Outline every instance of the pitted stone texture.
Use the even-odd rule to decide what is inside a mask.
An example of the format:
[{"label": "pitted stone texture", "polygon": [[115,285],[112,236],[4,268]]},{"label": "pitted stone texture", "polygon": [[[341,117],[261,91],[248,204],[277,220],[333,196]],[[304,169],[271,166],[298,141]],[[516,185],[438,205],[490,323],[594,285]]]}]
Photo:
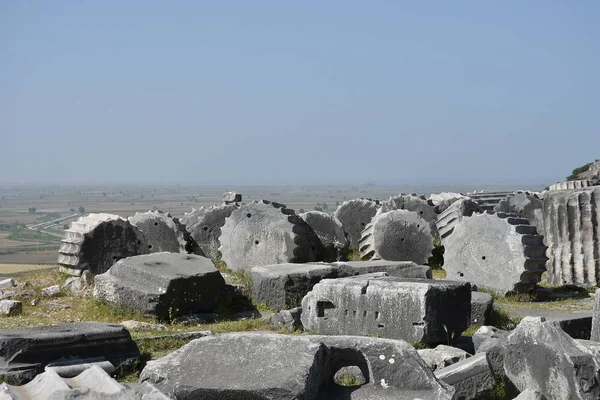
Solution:
[{"label": "pitted stone texture", "polygon": [[298,263],[317,261],[322,251],[322,246],[313,229],[291,210],[280,204],[262,200],[261,201],[243,205],[236,209],[226,221],[221,230],[220,238],[222,258],[231,270],[247,270],[256,266],[291,262]]},{"label": "pitted stone texture", "polygon": [[235,192],[224,192],[223,195],[222,200],[223,198],[223,203],[228,204],[233,203],[237,203],[242,202],[242,194]]},{"label": "pitted stone texture", "polygon": [[169,400],[167,396],[161,393],[148,382],[133,389],[129,388],[117,382],[98,366],[92,366],[73,378],[67,379],[62,378],[51,369],[37,376],[30,382],[21,386],[15,386],[4,383],[0,385],[0,399],[5,400],[74,400],[78,399],[97,400],[132,400],[136,399],[153,400]]},{"label": "pitted stone texture", "polygon": [[514,191],[498,192],[484,192],[483,191],[479,192],[467,193],[467,196],[478,203],[482,211],[493,211],[494,207],[506,198],[514,195]]},{"label": "pitted stone texture", "polygon": [[512,291],[518,292],[531,289],[540,280],[545,268],[546,257],[545,255],[546,247],[543,242],[543,236],[537,234],[536,228],[529,224],[527,220],[500,213],[493,214],[486,212],[465,218],[454,229],[453,233],[445,238],[444,268],[447,273],[447,278],[468,281],[477,286],[489,288],[501,293]]},{"label": "pitted stone texture", "polygon": [[35,376],[44,371],[45,366],[62,359],[73,359],[79,363],[83,359],[104,359],[116,367],[132,362],[139,357],[139,350],[126,329],[120,325],[95,322],[79,322],[36,327],[0,330],[0,376],[7,377],[21,383],[28,382]]},{"label": "pitted stone texture", "polygon": [[574,340],[558,327],[550,321],[545,321],[543,317],[525,317],[509,336],[504,362],[505,375],[519,391],[529,389],[540,392],[544,396],[550,399],[564,400],[577,399],[600,399],[600,362],[596,349],[592,349],[584,341]]},{"label": "pitted stone texture", "polygon": [[323,280],[314,286],[302,301],[302,321],[304,328],[322,334],[371,335],[414,342],[437,343],[447,343],[464,331],[470,324],[470,287],[469,283],[446,281],[397,278],[364,275],[348,278]]},{"label": "pitted stone texture", "polygon": [[445,345],[439,345],[433,349],[425,349],[417,350],[418,353],[432,371],[443,368],[470,357],[472,356],[464,350]]},{"label": "pitted stone texture", "polygon": [[196,218],[190,217],[190,221],[186,227],[188,231],[204,252],[206,256],[215,262],[218,260],[220,243],[219,238],[222,232],[221,230],[226,220],[239,205],[234,204],[228,204],[230,205],[213,206],[206,208],[203,207],[199,210],[192,212]]},{"label": "pitted stone texture", "polygon": [[196,255],[175,253],[154,253],[154,254],[132,257],[121,260],[116,263],[106,273],[95,277],[94,297],[100,300],[133,309],[145,314],[150,314],[162,319],[167,319],[175,316],[197,312],[210,312],[225,286],[224,278],[208,258]]},{"label": "pitted stone texture", "polygon": [[543,201],[534,193],[520,191],[511,196],[501,201],[494,207],[494,211],[498,212],[502,212],[515,215],[521,218],[527,219],[531,225],[535,226],[540,234],[544,234],[543,215]]},{"label": "pitted stone texture", "polygon": [[350,243],[350,249],[358,248],[361,237],[361,233],[370,222],[377,212],[380,206],[378,202],[376,201],[365,199],[355,199],[344,202],[337,208],[333,215],[336,219],[340,221]]},{"label": "pitted stone texture", "polygon": [[445,238],[449,236],[457,225],[461,222],[464,217],[469,217],[473,215],[473,213],[479,213],[482,211],[477,202],[467,197],[463,197],[455,201],[444,210],[437,218],[436,224],[442,243],[444,243]]},{"label": "pitted stone texture", "polygon": [[592,320],[591,335],[590,340],[600,342],[600,290],[596,290],[595,295],[595,299],[593,315]]},{"label": "pitted stone texture", "polygon": [[490,319],[492,311],[493,305],[493,298],[490,294],[481,292],[472,292],[471,297],[471,325],[486,325]]},{"label": "pitted stone texture", "polygon": [[560,182],[549,186],[549,191],[567,190],[581,189],[594,186],[598,183],[592,180],[574,180],[572,181],[568,181]]},{"label": "pitted stone texture", "polygon": [[460,361],[449,366],[435,371],[435,374],[437,378],[451,385],[456,389],[455,398],[468,400],[471,399],[477,399],[493,390],[496,384],[494,374],[485,353],[479,353],[472,357]]},{"label": "pitted stone texture", "polygon": [[394,210],[405,210],[414,212],[428,223],[433,234],[437,233],[437,229],[435,223],[437,219],[437,213],[433,201],[427,200],[424,195],[411,194],[402,194],[390,198],[387,202],[383,202],[381,206],[381,212],[388,212]]},{"label": "pitted stone texture", "polygon": [[387,212],[378,213],[366,227],[362,234],[359,247],[362,260],[376,260],[380,259],[392,261],[412,261],[418,264],[425,264],[430,256],[433,249],[433,238],[429,223],[413,211],[400,209]]},{"label": "pitted stone texture", "polygon": [[417,265],[412,262],[394,262],[393,261],[366,261],[338,262],[329,264],[323,263],[291,264],[279,264],[255,267],[251,270],[253,285],[253,295],[255,302],[259,304],[264,303],[271,309],[276,311],[299,306],[305,295],[320,281],[327,278],[332,279],[380,272],[388,275],[397,277],[431,279],[431,271],[430,267]]},{"label": "pitted stone texture", "polygon": [[313,230],[321,242],[324,248],[323,250],[322,261],[331,262],[342,260],[346,260],[349,252],[349,242],[340,222],[334,217],[326,213],[318,211],[310,211],[299,215]]},{"label": "pitted stone texture", "polygon": [[324,399],[351,398],[347,390],[334,384],[334,375],[339,369],[354,365],[359,367],[367,382],[359,388],[352,388],[352,398],[365,399],[409,398],[434,399],[451,399],[454,391],[449,385],[439,382],[410,345],[401,341],[356,337],[280,335],[269,333],[232,333],[194,340],[180,349],[160,359],[148,362],[141,374],[140,381],[153,383],[165,393],[170,393],[179,400],[203,398],[207,400],[260,399]]},{"label": "pitted stone texture", "polygon": [[166,252],[177,253],[188,253],[200,255],[205,255],[186,229],[185,225],[181,224],[178,219],[159,211],[149,211],[144,213],[138,213],[128,219],[130,223],[138,228],[145,236],[150,253]]},{"label": "pitted stone texture", "polygon": [[101,274],[108,270],[115,261],[127,257],[148,253],[146,238],[140,230],[127,221],[116,215],[106,214],[90,214],[74,221],[64,234],[59,251],[58,263],[62,271],[74,275],[80,275],[85,270],[89,270],[94,274]]},{"label": "pitted stone texture", "polygon": [[600,280],[600,231],[599,227],[600,215],[600,186],[594,188],[571,190],[549,191],[544,198],[544,223],[548,248],[547,278],[549,283],[553,285],[559,285],[572,284],[585,287],[594,287]]}]

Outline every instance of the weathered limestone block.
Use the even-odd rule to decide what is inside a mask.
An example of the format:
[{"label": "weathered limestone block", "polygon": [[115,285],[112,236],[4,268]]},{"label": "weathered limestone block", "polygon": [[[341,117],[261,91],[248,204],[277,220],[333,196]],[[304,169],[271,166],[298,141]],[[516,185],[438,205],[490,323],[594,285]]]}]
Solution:
[{"label": "weathered limestone block", "polygon": [[208,258],[196,255],[164,252],[127,258],[119,261],[105,273],[95,277],[94,297],[100,300],[134,309],[142,313],[154,315],[160,319],[166,319],[185,314],[197,312],[210,312],[225,286],[224,278]]},{"label": "weathered limestone block", "polygon": [[482,326],[472,337],[476,353],[486,353],[489,361],[496,375],[500,376],[504,376],[504,359],[508,338],[510,332],[498,329],[492,326]]},{"label": "weathered limestone block", "polygon": [[[439,382],[410,345],[401,341],[361,337],[280,335],[269,333],[229,333],[195,340],[162,358],[148,362],[141,374],[140,381],[153,383],[162,391],[182,400],[202,398],[207,400],[260,399],[326,399],[349,398],[352,391],[352,398],[389,399],[396,398],[451,399],[454,391],[450,386]],[[341,368],[356,366],[361,370],[366,382],[362,387],[343,388],[334,384],[334,376]]]},{"label": "weathered limestone block", "polygon": [[247,270],[256,266],[291,262],[298,263],[317,261],[322,251],[322,245],[315,233],[293,210],[287,208],[282,204],[261,200],[261,201],[243,205],[231,213],[222,228],[220,238],[222,258],[231,270]]},{"label": "weathered limestone block", "polygon": [[375,261],[338,262],[329,264],[323,263],[291,264],[278,264],[255,267],[251,269],[253,285],[253,297],[257,304],[265,303],[271,309],[276,311],[299,306],[305,295],[320,281],[327,278],[331,279],[382,272],[390,276],[409,278],[431,279],[431,269],[426,266],[421,266],[414,263],[405,261],[397,262],[379,260]]},{"label": "weathered limestone block", "polygon": [[378,213],[363,230],[359,244],[361,259],[366,260],[412,261],[418,264],[425,264],[430,256],[433,249],[433,238],[429,223],[415,212],[402,209],[398,209],[386,212]]},{"label": "weathered limestone block", "polygon": [[595,299],[593,315],[592,320],[591,335],[590,340],[600,342],[600,290],[596,290],[595,295]]},{"label": "weathered limestone block", "polygon": [[154,400],[169,400],[167,396],[161,393],[152,385],[147,382],[132,389],[119,383],[98,366],[94,365],[86,369],[76,376],[66,379],[60,376],[53,370],[47,370],[34,378],[31,382],[21,386],[15,386],[4,383],[0,385],[0,400],[75,400],[79,399],[96,400],[131,400],[135,399]]},{"label": "weathered limestone block", "polygon": [[464,331],[470,324],[471,302],[470,304],[471,288],[468,283],[447,281],[412,279],[363,275],[349,278],[323,280],[314,286],[302,301],[302,322],[305,329],[324,334],[363,335],[377,335],[385,338],[400,339],[412,342],[439,343],[447,343]]},{"label": "weathered limestone block", "polygon": [[503,200],[515,194],[511,191],[502,192],[504,191],[494,192],[478,192],[468,193],[465,195],[478,203],[482,211],[493,211],[494,207]]},{"label": "weathered limestone block", "polygon": [[546,247],[543,242],[543,236],[537,234],[537,229],[526,220],[499,213],[494,214],[487,212],[464,218],[443,241],[445,247],[444,264],[448,279],[464,280],[470,282],[478,287],[490,288],[500,293],[505,293],[511,291],[525,291],[531,289],[541,279],[541,275],[545,270],[546,254]]},{"label": "weathered limestone block", "polygon": [[443,368],[470,357],[472,355],[463,350],[458,348],[441,344],[433,349],[423,349],[417,350],[418,353],[432,371]]},{"label": "weathered limestone block", "polygon": [[486,325],[490,319],[493,306],[493,298],[490,294],[481,292],[472,292],[471,297],[471,325]]},{"label": "weathered limestone block", "polygon": [[425,220],[429,224],[432,234],[437,234],[437,229],[435,223],[437,219],[437,213],[433,201],[427,200],[425,196],[414,193],[412,194],[402,194],[390,198],[387,202],[383,202],[381,206],[381,212],[388,212],[394,210],[405,210],[414,212],[421,218]]},{"label": "weathered limestone block", "polygon": [[313,230],[321,242],[324,248],[322,254],[322,261],[331,262],[342,260],[346,260],[349,252],[349,242],[346,236],[341,223],[334,217],[326,213],[318,211],[309,211],[299,215]]},{"label": "weathered limestone block", "polygon": [[525,317],[509,336],[504,362],[505,375],[519,391],[529,389],[540,392],[544,396],[550,399],[600,399],[600,360],[595,351],[582,341],[572,339],[556,325],[542,317]]},{"label": "weathered limestone block", "polygon": [[549,191],[566,190],[581,189],[589,187],[595,186],[596,182],[592,180],[574,180],[572,181],[566,181],[557,183],[549,186]]},{"label": "weathered limestone block", "polygon": [[135,216],[128,218],[128,221],[139,229],[144,235],[147,241],[149,253],[165,252],[178,253],[188,253],[200,255],[205,255],[186,229],[185,225],[181,224],[178,219],[159,211],[149,211],[144,213],[136,213]]},{"label": "weathered limestone block", "polygon": [[224,192],[223,195],[222,200],[223,198],[223,203],[228,204],[233,203],[237,203],[242,202],[242,195],[241,193],[233,192]]},{"label": "weathered limestone block", "polygon": [[429,198],[427,199],[429,203],[433,204],[436,207],[440,205],[445,202],[447,202],[453,200],[457,200],[460,198],[465,197],[464,195],[460,193],[450,192],[441,192],[443,193],[435,194],[430,194]]},{"label": "weathered limestone block", "polygon": [[544,234],[543,201],[534,193],[520,191],[511,196],[501,201],[494,207],[494,211],[517,215],[515,216],[528,220],[531,225],[535,226],[540,234]]},{"label": "weathered limestone block", "polygon": [[549,191],[544,198],[544,217],[545,237],[548,248],[547,278],[549,283],[555,285],[572,284],[585,287],[591,287],[596,285],[600,278],[600,186],[583,189]]},{"label": "weathered limestone block", "polygon": [[80,364],[81,360],[108,361],[117,368],[138,358],[139,352],[137,346],[126,329],[120,325],[95,322],[79,322],[36,327],[0,330],[0,377],[6,377],[21,383],[29,381],[35,376],[44,371],[45,366],[59,360],[73,359],[73,363]]},{"label": "weathered limestone block", "polygon": [[478,203],[467,197],[458,199],[450,205],[442,212],[438,215],[436,224],[442,243],[444,243],[444,239],[451,234],[455,227],[462,221],[463,217],[471,217],[476,212],[478,213],[482,211]]},{"label": "weathered limestone block", "polygon": [[190,217],[190,221],[186,227],[187,229],[203,251],[205,255],[215,262],[218,260],[220,243],[219,238],[222,232],[221,230],[226,220],[239,205],[233,204],[226,204],[228,205],[213,206],[206,208],[203,207],[195,213],[195,219]]},{"label": "weathered limestone block", "polygon": [[441,369],[436,370],[435,374],[437,378],[451,385],[456,389],[455,398],[468,400],[481,398],[481,396],[493,390],[496,384],[494,374],[485,353],[479,353],[472,357],[463,360]]},{"label": "weathered limestone block", "polygon": [[22,311],[22,302],[13,300],[0,300],[0,315],[11,316],[20,314]]},{"label": "weathered limestone block", "polygon": [[342,203],[336,210],[333,215],[336,219],[340,221],[349,241],[351,249],[358,248],[361,237],[361,233],[375,215],[380,206],[378,202],[376,201],[365,199],[354,199]]},{"label": "weathered limestone block", "polygon": [[146,238],[140,230],[127,221],[116,215],[106,214],[90,214],[80,218],[72,223],[69,229],[65,230],[59,250],[58,264],[63,272],[79,276],[85,270],[89,270],[94,274],[101,274],[108,270],[113,263],[123,258],[148,253]]}]

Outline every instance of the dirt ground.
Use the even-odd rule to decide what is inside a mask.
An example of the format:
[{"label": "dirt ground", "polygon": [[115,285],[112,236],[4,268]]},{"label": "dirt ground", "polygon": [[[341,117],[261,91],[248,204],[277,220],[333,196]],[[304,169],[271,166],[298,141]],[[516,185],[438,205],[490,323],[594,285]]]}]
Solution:
[{"label": "dirt ground", "polygon": [[9,254],[0,254],[0,273],[2,272],[1,265],[10,264],[19,265],[42,264],[46,264],[55,265],[58,257],[58,245],[56,250],[52,250],[35,252],[21,252]]}]

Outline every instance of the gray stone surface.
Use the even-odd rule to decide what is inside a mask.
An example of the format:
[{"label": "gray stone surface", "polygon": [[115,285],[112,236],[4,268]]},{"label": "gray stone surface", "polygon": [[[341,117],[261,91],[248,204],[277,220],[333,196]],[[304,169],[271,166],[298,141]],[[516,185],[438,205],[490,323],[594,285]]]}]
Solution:
[{"label": "gray stone surface", "polygon": [[544,217],[545,237],[548,248],[547,278],[549,283],[553,285],[559,285],[572,284],[585,287],[591,287],[596,285],[600,276],[600,237],[598,233],[598,221],[600,221],[600,186],[585,189],[550,191],[544,196]]},{"label": "gray stone surface", "polygon": [[482,191],[478,192],[467,193],[466,195],[478,203],[482,211],[493,211],[494,207],[503,200],[515,194],[513,191],[509,191],[487,192]]},{"label": "gray stone surface", "polygon": [[433,238],[429,222],[419,216],[416,212],[403,209],[397,209],[386,212],[379,212],[363,230],[359,244],[361,259],[380,259],[394,261],[412,261],[418,264],[425,264],[430,256],[433,249]]},{"label": "gray stone surface", "polygon": [[476,399],[495,388],[495,380],[494,373],[488,361],[485,353],[479,353],[472,357],[463,360],[441,369],[436,370],[435,374],[437,378],[453,386],[456,391],[454,396],[458,399]]},{"label": "gray stone surface", "polygon": [[95,277],[94,297],[103,301],[131,308],[145,314],[153,315],[161,319],[165,319],[189,313],[211,311],[218,297],[222,292],[225,286],[224,279],[209,258],[190,254],[170,253],[155,253],[147,255],[132,257],[121,260],[116,263],[105,273]]},{"label": "gray stone surface", "polygon": [[148,253],[147,242],[142,232],[127,221],[116,215],[106,214],[88,214],[71,223],[70,229],[65,230],[59,250],[58,263],[62,272],[79,276],[85,270],[89,270],[94,274],[100,274],[105,272],[118,260],[128,257]]},{"label": "gray stone surface", "polygon": [[491,314],[493,306],[493,298],[490,294],[481,292],[472,292],[471,297],[471,325],[486,325],[489,321]]},{"label": "gray stone surface", "polygon": [[342,203],[336,210],[333,215],[336,219],[340,221],[349,241],[350,247],[352,249],[358,248],[361,237],[361,233],[370,222],[375,215],[380,206],[378,202],[376,201],[365,199],[354,199]]},{"label": "gray stone surface", "polygon": [[437,229],[442,243],[444,243],[444,239],[451,234],[456,226],[461,222],[464,217],[470,217],[476,212],[481,212],[481,209],[478,203],[467,197],[459,198],[451,204],[443,211],[438,216],[436,222]]},{"label": "gray stone surface", "polygon": [[513,400],[544,400],[544,398],[541,394],[541,393],[528,389],[527,389],[523,391]]},{"label": "gray stone surface", "polygon": [[279,312],[275,313],[267,318],[266,321],[269,324],[278,328],[284,328],[291,331],[300,330],[302,329],[301,317],[302,309],[301,307],[297,307],[289,310],[283,310]]},{"label": "gray stone surface", "polygon": [[0,280],[0,289],[9,289],[17,286],[15,280],[12,278],[8,278]]},{"label": "gray stone surface", "polygon": [[340,222],[334,217],[326,213],[318,211],[311,211],[300,214],[300,217],[312,228],[324,247],[321,259],[326,262],[342,261],[346,260],[349,252],[349,242]]},{"label": "gray stone surface", "polygon": [[594,299],[595,298],[593,315],[592,320],[591,333],[590,340],[600,342],[600,290],[596,290]]},{"label": "gray stone surface", "polygon": [[0,377],[4,377],[24,383],[30,380],[36,375],[44,371],[45,366],[61,359],[72,359],[79,364],[82,360],[103,358],[116,367],[129,363],[138,358],[139,352],[128,331],[121,325],[92,322],[80,322],[37,327],[0,330]]},{"label": "gray stone surface", "polygon": [[204,256],[204,253],[186,229],[185,225],[181,224],[178,219],[159,211],[149,211],[144,213],[136,213],[135,216],[128,218],[128,221],[139,229],[144,235],[146,239],[149,253],[165,252],[178,253],[189,253]]},{"label": "gray stone surface", "polygon": [[41,291],[44,296],[49,297],[53,297],[59,293],[60,291],[60,286],[58,285],[53,285],[42,289]]},{"label": "gray stone surface", "polygon": [[500,376],[504,376],[504,359],[508,338],[510,332],[501,330],[497,328],[489,326],[482,326],[473,336],[473,341],[476,353],[486,353],[489,361],[496,375]]},{"label": "gray stone surface", "polygon": [[215,262],[219,260],[219,248],[220,244],[219,239],[223,225],[232,212],[239,207],[235,204],[213,206],[206,208],[202,207],[201,209],[192,211],[193,215],[186,214],[186,218],[189,215],[189,221],[186,226],[187,229],[203,251],[205,255]]},{"label": "gray stone surface", "polygon": [[433,201],[428,200],[422,195],[418,195],[415,193],[410,194],[402,194],[392,197],[386,202],[382,202],[381,207],[381,212],[388,212],[394,210],[405,210],[414,212],[428,223],[432,234],[437,234],[437,229],[435,223],[437,219],[437,213]]},{"label": "gray stone surface", "polygon": [[0,300],[0,315],[11,316],[17,315],[21,313],[22,311],[22,302],[13,300]]},{"label": "gray stone surface", "polygon": [[581,189],[589,187],[595,186],[596,182],[592,180],[586,180],[581,180],[565,181],[550,185],[549,187],[549,191],[570,190],[577,189]]},{"label": "gray stone surface", "polygon": [[67,400],[84,399],[91,400],[95,399],[112,400],[169,400],[167,396],[161,393],[152,385],[147,383],[134,389],[129,388],[119,383],[112,378],[103,370],[97,366],[92,366],[71,379],[63,379],[52,370],[47,371],[37,376],[30,382],[21,386],[15,386],[4,383],[0,385],[0,400]]},{"label": "gray stone surface", "polygon": [[361,275],[348,278],[323,280],[314,286],[312,291],[305,296],[302,302],[302,323],[305,329],[322,334],[341,335],[377,335],[381,337],[406,340],[412,342],[439,343],[447,343],[464,331],[470,324],[470,302],[471,288],[468,283],[460,282]]},{"label": "gray stone surface", "polygon": [[494,207],[494,211],[508,213],[524,219],[528,220],[531,225],[535,226],[540,234],[544,234],[543,202],[536,193],[533,193],[524,191],[520,191],[511,196],[501,201]]},{"label": "gray stone surface", "polygon": [[267,333],[233,333],[195,340],[176,351],[160,359],[148,362],[140,377],[140,381],[153,383],[164,392],[171,393],[179,400],[202,398],[206,400],[253,399],[321,399],[350,398],[349,394],[339,398],[340,392],[346,390],[333,382],[337,371],[344,367],[359,366],[367,382],[359,388],[353,388],[352,398],[374,399],[393,398],[451,399],[454,391],[448,385],[438,382],[413,348],[405,342],[381,339],[354,337],[283,335]]},{"label": "gray stone surface", "polygon": [[443,368],[470,357],[472,355],[463,350],[458,348],[445,345],[439,345],[433,349],[423,349],[417,350],[418,353],[432,371]]},{"label": "gray stone surface", "polygon": [[62,291],[69,291],[76,294],[81,294],[92,287],[94,278],[92,273],[88,270],[84,270],[81,275],[82,276],[68,278],[61,288]]},{"label": "gray stone surface", "polygon": [[314,285],[322,280],[327,278],[331,279],[380,272],[384,272],[390,276],[409,278],[431,278],[431,269],[426,266],[421,266],[411,262],[398,262],[377,260],[379,261],[361,261],[326,263],[289,264],[278,264],[256,267],[252,268],[251,272],[253,284],[253,295],[255,302],[259,304],[264,303],[271,309],[276,311],[299,306],[304,296],[311,291]]},{"label": "gray stone surface", "polygon": [[453,233],[442,240],[445,248],[444,259],[444,266],[448,279],[469,281],[479,287],[489,288],[501,293],[512,291],[516,292],[530,290],[541,280],[541,275],[545,270],[546,254],[546,247],[543,242],[543,236],[537,234],[536,228],[523,219],[500,213],[493,214],[486,212],[464,218],[454,229]]},{"label": "gray stone surface", "polygon": [[576,399],[600,399],[600,387],[599,383],[600,359],[594,350],[581,341],[574,340],[553,323],[549,321],[545,321],[543,317],[525,317],[509,336],[504,362],[506,376],[518,391],[529,389],[537,391],[546,397],[559,400]]},{"label": "gray stone surface", "polygon": [[222,228],[219,240],[221,244],[219,249],[229,269],[234,270],[247,270],[256,266],[291,262],[298,263],[317,261],[322,250],[322,246],[314,231],[292,210],[281,204],[262,200],[261,201],[243,205],[231,213]]},{"label": "gray stone surface", "polygon": [[222,197],[223,201],[225,204],[242,202],[242,195],[241,193],[233,192],[225,192]]}]

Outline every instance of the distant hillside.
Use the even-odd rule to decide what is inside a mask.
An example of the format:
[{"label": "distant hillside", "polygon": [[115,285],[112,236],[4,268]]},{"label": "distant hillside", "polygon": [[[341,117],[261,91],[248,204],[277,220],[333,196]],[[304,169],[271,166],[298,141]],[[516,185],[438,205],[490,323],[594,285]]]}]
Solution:
[{"label": "distant hillside", "polygon": [[597,160],[593,163],[589,163],[582,166],[574,169],[571,175],[566,178],[570,181],[573,180],[600,180],[600,160]]}]

